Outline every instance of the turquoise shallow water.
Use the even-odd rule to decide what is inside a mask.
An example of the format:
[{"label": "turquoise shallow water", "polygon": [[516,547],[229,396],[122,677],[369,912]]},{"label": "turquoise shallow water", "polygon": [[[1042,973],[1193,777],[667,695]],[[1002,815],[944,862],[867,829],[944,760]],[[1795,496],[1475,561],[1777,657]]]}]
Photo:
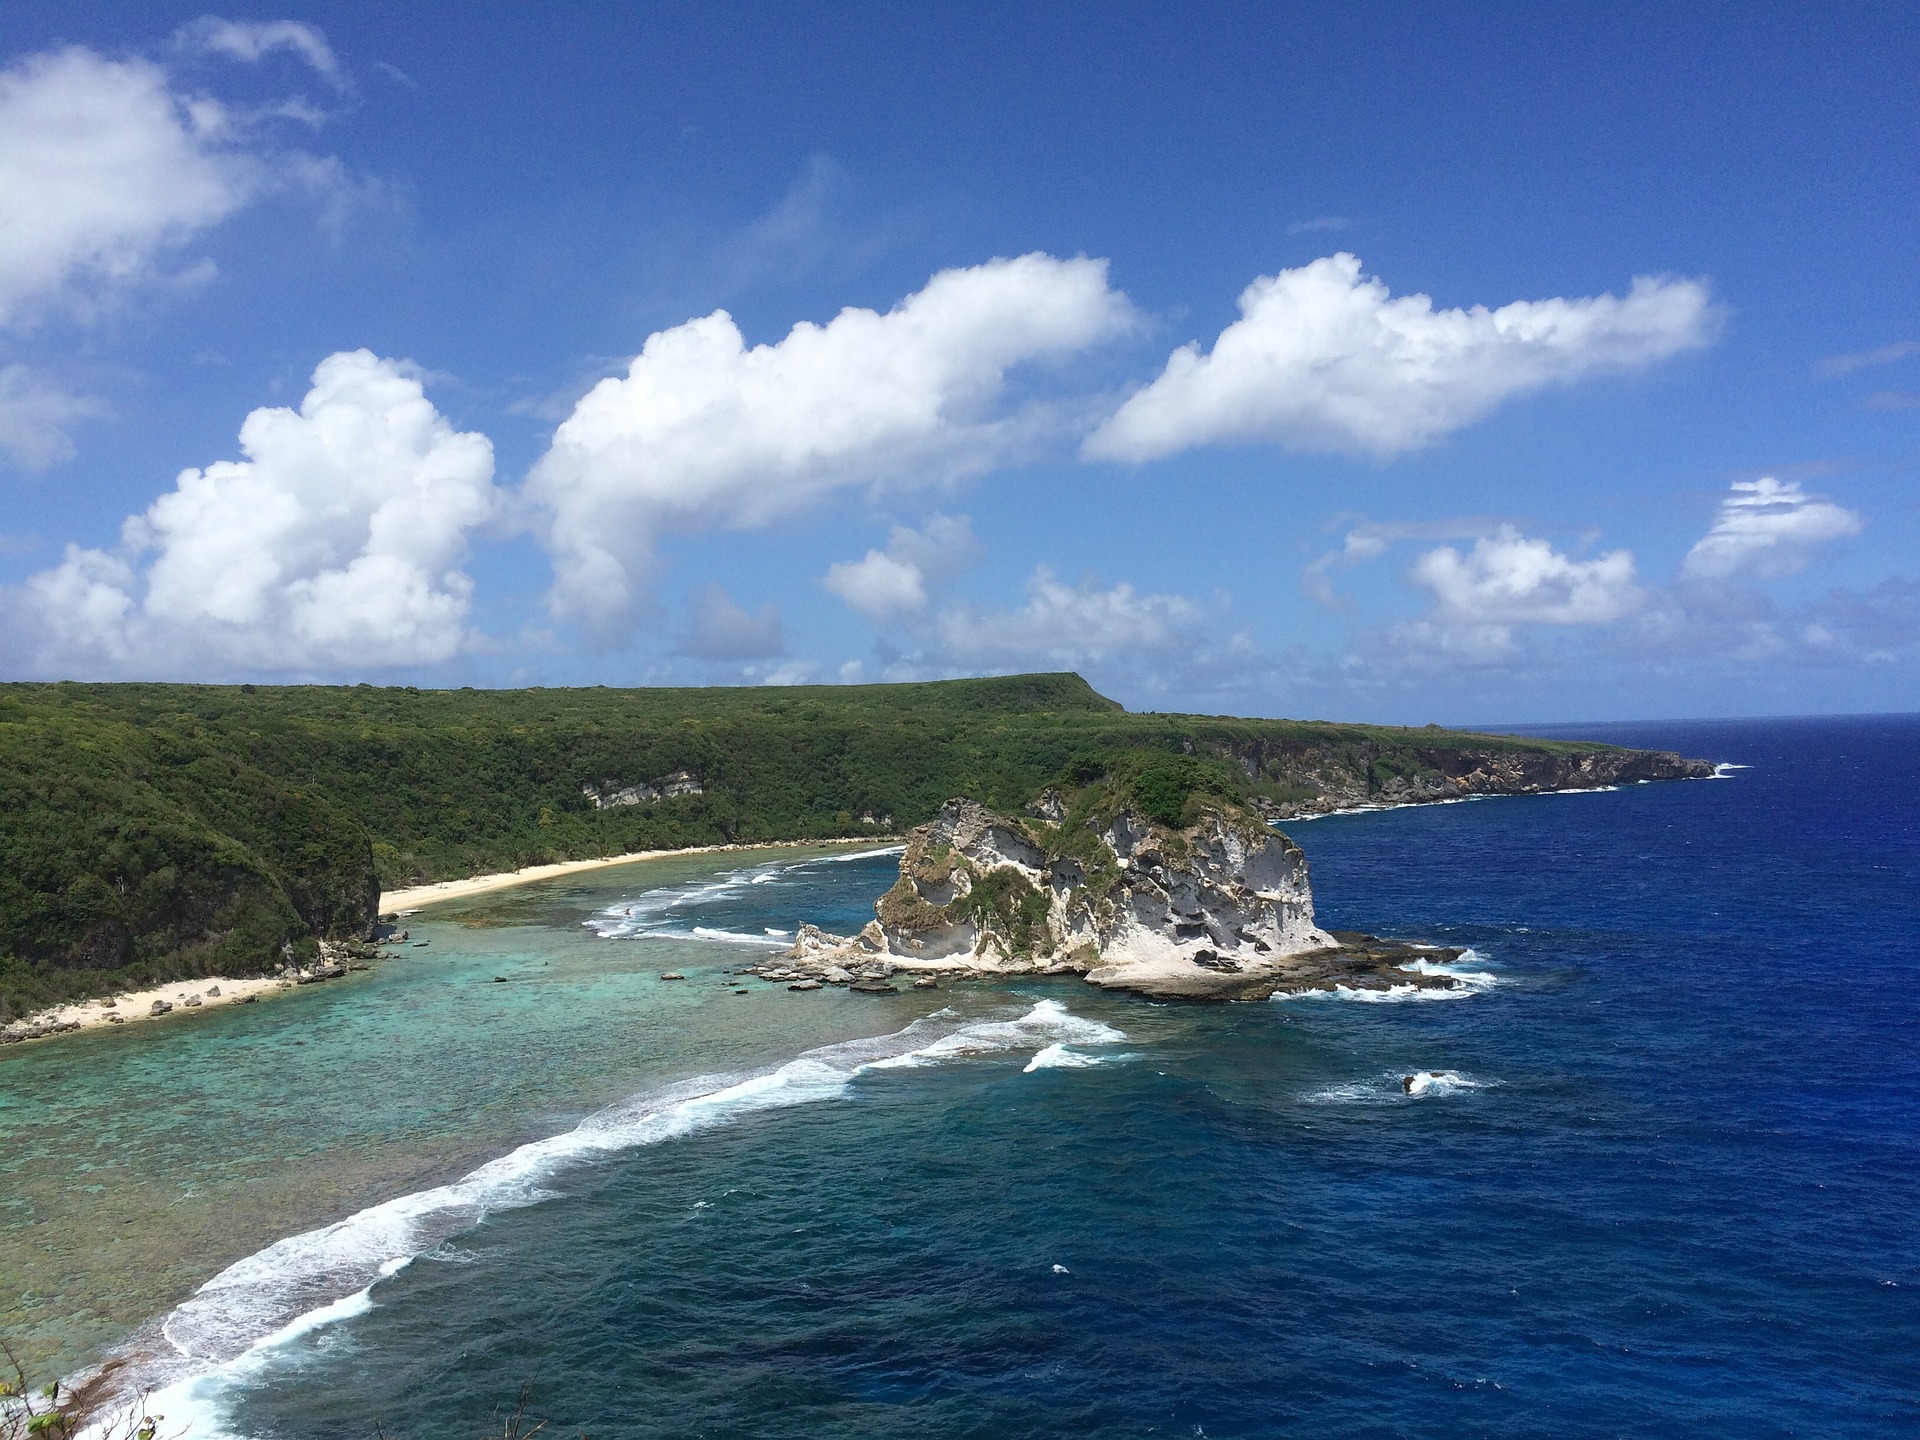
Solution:
[{"label": "turquoise shallow water", "polygon": [[[419,946],[369,972],[253,1004],[26,1047],[0,1055],[0,1196],[0,1328],[40,1367],[66,1372],[178,1301],[226,1264],[288,1234],[455,1175],[519,1143],[564,1130],[598,1107],[645,1088],[707,1069],[748,1068],[806,1047],[906,1022],[881,1001],[834,992],[805,998],[771,990],[735,997],[720,971],[760,952],[666,934],[642,944],[610,945],[579,922],[622,897],[698,888],[744,864],[737,855],[651,861],[424,911],[409,922]],[[753,855],[748,870],[797,877],[755,887],[762,896],[797,895],[800,877],[841,874],[843,864],[793,865],[819,849]],[[833,879],[807,881],[827,905],[870,905],[870,895],[838,902]],[[660,982],[666,968],[687,972],[688,982]]]},{"label": "turquoise shallow water", "polygon": [[[367,1195],[414,1197],[262,1253],[173,1317],[174,1336],[198,1355],[166,1403],[198,1432],[280,1437],[477,1435],[523,1386],[560,1433],[611,1435],[1905,1436],[1920,1429],[1920,955],[1920,721],[1896,719],[1623,731],[1607,736],[1750,765],[1724,781],[1340,817],[1298,826],[1326,923],[1471,946],[1477,983],[1465,998],[1378,1003],[1324,997],[1240,1006],[1152,1006],[1068,981],[882,998],[731,991],[745,938],[806,916],[847,924],[892,874],[885,857],[702,884],[699,869],[481,907],[491,929],[438,923],[446,975],[477,1009],[362,1084],[337,1057],[377,1059],[354,1020],[307,1083],[428,1114],[417,1132],[334,1147],[402,1158],[436,1135],[449,1146],[415,1185],[369,1181]],[[497,1087],[457,1080],[522,1029],[546,1037]],[[546,1136],[449,1190],[419,1187],[466,1171],[466,1144],[486,1157]],[[304,1304],[310,1322],[249,1353],[243,1343]],[[652,978],[667,956],[708,967],[679,991]],[[511,954],[532,974],[496,987]],[[396,1081],[430,1097],[381,1098]]]}]

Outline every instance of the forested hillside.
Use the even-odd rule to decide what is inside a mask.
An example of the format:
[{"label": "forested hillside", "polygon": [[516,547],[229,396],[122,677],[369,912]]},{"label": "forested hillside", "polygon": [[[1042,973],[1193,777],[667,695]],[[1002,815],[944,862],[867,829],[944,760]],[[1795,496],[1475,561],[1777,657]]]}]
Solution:
[{"label": "forested hillside", "polygon": [[256,971],[323,938],[366,933],[383,887],[563,859],[708,843],[822,838],[896,832],[926,819],[952,795],[1017,808],[1077,758],[1121,749],[1179,758],[1171,784],[1218,789],[1277,813],[1436,783],[1495,757],[1540,789],[1608,747],[1321,723],[1128,713],[1070,674],[845,688],[444,691],[365,687],[30,684],[0,685],[0,1020],[48,1001],[176,975]]}]

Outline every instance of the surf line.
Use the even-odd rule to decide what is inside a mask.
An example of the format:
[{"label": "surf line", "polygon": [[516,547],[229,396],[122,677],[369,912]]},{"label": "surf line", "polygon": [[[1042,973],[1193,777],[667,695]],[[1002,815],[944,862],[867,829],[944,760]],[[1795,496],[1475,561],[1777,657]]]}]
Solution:
[{"label": "surf line", "polygon": [[754,886],[783,881],[811,867],[899,855],[904,847],[895,845],[846,853],[812,857],[743,868],[685,884],[650,889],[607,906],[580,922],[601,938],[613,940],[646,939],[699,940],[780,949],[791,942],[791,932],[767,928],[759,935],[745,934],[719,926],[694,923],[699,915],[717,905],[749,895]]},{"label": "surf line", "polygon": [[1058,1001],[1043,998],[1017,1017],[966,1020],[945,1009],[890,1034],[816,1048],[766,1072],[745,1076],[702,1076],[636,1095],[592,1115],[569,1131],[521,1146],[452,1183],[388,1200],[327,1226],[284,1238],[220,1271],[109,1364],[105,1392],[89,1406],[95,1416],[112,1416],[149,1391],[147,1412],[166,1415],[168,1432],[199,1440],[229,1436],[225,1416],[237,1392],[260,1382],[277,1352],[321,1328],[364,1313],[373,1305],[372,1289],[425,1253],[498,1212],[531,1206],[556,1195],[550,1184],[569,1170],[628,1150],[690,1136],[755,1113],[844,1097],[859,1076],[1029,1051],[1042,1053],[1123,1043],[1128,1036],[1112,1026],[1073,1015]]}]

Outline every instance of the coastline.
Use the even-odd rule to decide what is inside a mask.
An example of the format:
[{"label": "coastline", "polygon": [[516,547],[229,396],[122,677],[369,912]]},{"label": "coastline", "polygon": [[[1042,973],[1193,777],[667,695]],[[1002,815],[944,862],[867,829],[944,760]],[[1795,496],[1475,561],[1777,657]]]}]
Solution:
[{"label": "coastline", "polygon": [[[59,1005],[19,1018],[13,1025],[42,1032],[4,1042],[10,1046],[110,1026],[194,1013],[200,1009],[261,999],[295,988],[293,982],[278,976],[207,976],[118,993],[113,1007],[99,999]],[[748,852],[809,846],[886,846],[902,843],[904,836],[888,834],[828,840],[803,840],[732,843],[643,851],[524,867],[381,892],[379,915],[408,915],[432,904],[490,893],[548,879],[632,863],[691,855]],[[1271,826],[1297,824],[1337,815],[1459,803],[1511,794],[1599,793],[1623,788],[1619,783],[1514,792],[1493,792],[1338,806],[1320,811],[1266,817]],[[1723,779],[1727,767],[1716,765],[1711,775],[1684,778]],[[165,1000],[171,1008],[154,1014],[152,1003]],[[211,986],[221,989],[218,998],[205,995]],[[201,1004],[188,1006],[187,998],[198,995]],[[1643,779],[1626,783],[1658,783]]]},{"label": "coastline", "polygon": [[1728,772],[1751,767],[1725,762],[1712,762],[1713,774],[1677,776],[1672,780],[1636,779],[1617,783],[1571,786],[1534,790],[1506,791],[1481,791],[1449,796],[1388,801],[1381,803],[1358,803],[1311,811],[1299,811],[1289,814],[1262,814],[1267,823],[1276,827],[1345,815],[1391,811],[1399,809],[1458,804],[1502,798],[1527,798],[1550,795],[1577,795],[1615,792],[1633,786],[1731,778]]},{"label": "coastline", "polygon": [[[279,975],[193,977],[83,1001],[59,1004],[19,1018],[7,1027],[39,1032],[1,1041],[5,1048],[108,1027],[188,1015],[232,1004],[254,1002],[296,989],[295,981]],[[786,849],[802,846],[884,846],[899,843],[899,836],[884,835],[833,840],[752,842],[645,851],[549,864],[462,878],[382,893],[379,914],[411,914],[426,905],[493,892],[541,880],[623,864],[688,855]],[[169,1008],[154,1012],[155,1001],[164,1001]]]},{"label": "coastline", "polygon": [[[122,1024],[131,1024],[256,1001],[271,992],[295,989],[294,982],[276,975],[241,977],[209,976],[178,980],[103,997],[49,1007],[13,1023],[26,1027],[59,1026],[39,1035],[6,1043],[18,1044]],[[155,1013],[154,1002],[164,1002],[169,1008]]]},{"label": "coastline", "polygon": [[635,862],[697,854],[744,852],[817,845],[827,847],[844,845],[883,846],[901,843],[903,837],[890,834],[830,840],[799,840],[720,844],[648,851],[531,866],[508,872],[497,872],[382,892],[379,907],[380,915],[411,913],[426,905],[500,890],[539,880]]}]

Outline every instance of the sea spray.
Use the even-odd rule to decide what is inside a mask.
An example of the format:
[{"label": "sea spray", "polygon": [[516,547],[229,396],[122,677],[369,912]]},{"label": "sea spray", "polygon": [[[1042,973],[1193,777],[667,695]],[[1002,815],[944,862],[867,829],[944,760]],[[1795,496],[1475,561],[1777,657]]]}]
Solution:
[{"label": "sea spray", "polygon": [[1420,1070],[1411,1072],[1397,1071],[1387,1072],[1363,1081],[1353,1081],[1323,1086],[1308,1092],[1303,1097],[1308,1103],[1380,1105],[1439,1098],[1488,1088],[1498,1082],[1480,1079],[1452,1070]]},{"label": "sea spray", "polygon": [[1466,998],[1486,992],[1499,984],[1499,977],[1492,971],[1480,968],[1488,963],[1486,958],[1471,947],[1460,952],[1455,960],[1447,962],[1418,958],[1395,967],[1408,974],[1446,977],[1453,983],[1443,986],[1421,985],[1410,982],[1379,987],[1337,985],[1332,987],[1275,992],[1270,999],[1277,1001],[1329,999],[1368,1003],[1423,1002]]}]

